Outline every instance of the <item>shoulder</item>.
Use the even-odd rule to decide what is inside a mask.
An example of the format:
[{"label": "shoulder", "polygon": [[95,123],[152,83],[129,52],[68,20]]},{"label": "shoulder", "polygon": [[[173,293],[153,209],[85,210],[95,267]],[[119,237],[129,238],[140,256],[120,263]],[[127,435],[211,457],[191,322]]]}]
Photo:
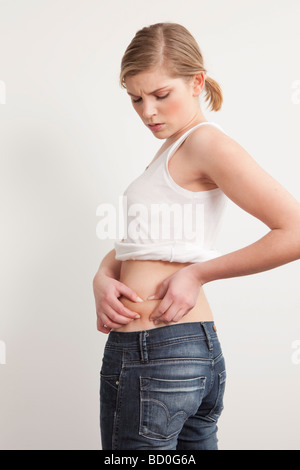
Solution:
[{"label": "shoulder", "polygon": [[228,144],[232,139],[220,129],[216,126],[207,124],[199,127],[192,132],[186,139],[186,148],[190,151],[192,155],[199,155],[199,150],[211,150],[216,149],[221,146]]},{"label": "shoulder", "polygon": [[246,152],[238,143],[227,134],[217,127],[210,125],[205,125],[197,128],[188,136],[185,143],[186,147],[185,149],[196,171],[206,174],[207,176],[212,175],[217,168],[224,168],[224,165],[232,163],[232,155],[239,155],[239,159],[243,160],[243,156],[245,157]]}]

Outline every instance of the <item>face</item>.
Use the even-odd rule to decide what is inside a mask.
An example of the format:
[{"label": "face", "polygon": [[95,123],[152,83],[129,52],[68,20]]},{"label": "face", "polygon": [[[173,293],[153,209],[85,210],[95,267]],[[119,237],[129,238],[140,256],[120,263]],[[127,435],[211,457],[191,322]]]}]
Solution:
[{"label": "face", "polygon": [[127,91],[130,96],[133,106],[145,125],[150,129],[157,138],[164,139],[171,137],[182,130],[195,120],[199,119],[201,112],[198,97],[202,90],[204,85],[203,75],[188,82],[181,78],[175,78],[171,77],[163,70],[154,69],[150,71],[140,73],[134,76],[127,77],[125,82]]}]

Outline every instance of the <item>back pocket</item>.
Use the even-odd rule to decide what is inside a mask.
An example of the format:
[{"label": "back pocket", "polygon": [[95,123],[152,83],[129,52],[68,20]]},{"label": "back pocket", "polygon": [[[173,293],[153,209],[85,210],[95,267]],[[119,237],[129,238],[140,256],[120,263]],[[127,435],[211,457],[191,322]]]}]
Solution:
[{"label": "back pocket", "polygon": [[190,416],[196,413],[201,403],[205,389],[206,377],[198,377],[190,379],[178,380],[172,380],[144,377],[140,377],[140,420],[139,433],[148,438],[164,440],[170,439],[180,432],[186,419]]},{"label": "back pocket", "polygon": [[217,421],[221,414],[224,407],[223,404],[223,399],[225,390],[226,378],[226,370],[224,370],[224,371],[218,374],[218,380],[217,384],[218,388],[217,398],[214,406],[210,412],[206,417],[215,422],[217,422]]}]

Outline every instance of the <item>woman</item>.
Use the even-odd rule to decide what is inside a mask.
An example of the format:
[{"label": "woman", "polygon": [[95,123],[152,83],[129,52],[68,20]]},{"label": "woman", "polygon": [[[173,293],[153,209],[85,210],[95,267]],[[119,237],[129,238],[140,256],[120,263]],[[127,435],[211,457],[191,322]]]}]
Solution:
[{"label": "woman", "polygon": [[[172,23],[159,23],[139,30],[123,55],[120,80],[131,99],[134,109],[156,138],[166,140],[149,166],[126,190],[127,218],[127,236],[105,256],[93,281],[99,331],[109,334],[105,349],[101,373],[101,428],[103,449],[155,449],[208,450],[217,449],[217,422],[222,410],[226,375],[224,360],[211,310],[203,291],[203,285],[211,281],[262,272],[300,258],[300,207],[298,202],[276,181],[261,168],[247,152],[217,125],[206,120],[200,107],[199,96],[204,89],[212,111],[220,110],[222,103],[222,93],[218,84],[208,76],[197,42],[183,26]],[[223,256],[214,250],[214,243],[221,220],[226,196],[270,228],[266,235],[255,243]]]}]

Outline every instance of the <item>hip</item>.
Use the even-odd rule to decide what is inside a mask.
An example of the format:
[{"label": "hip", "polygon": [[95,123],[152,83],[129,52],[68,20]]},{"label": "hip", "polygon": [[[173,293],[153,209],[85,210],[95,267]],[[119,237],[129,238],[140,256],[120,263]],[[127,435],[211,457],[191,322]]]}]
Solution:
[{"label": "hip", "polygon": [[[178,324],[144,331],[126,332],[110,331],[104,352],[101,370],[100,405],[101,429],[103,449],[146,449],[175,450],[180,439],[184,443],[184,435],[188,433],[189,441],[193,438],[193,449],[215,449],[215,437],[216,423],[222,411],[226,377],[225,363],[214,322],[199,322],[191,324]],[[192,443],[187,441],[185,449]]]},{"label": "hip", "polygon": [[[154,294],[165,279],[177,271],[192,263],[173,263],[161,261],[136,261],[131,260],[122,262],[120,273],[120,281],[135,291],[144,301],[140,303],[134,302],[123,296],[119,296],[119,301],[126,307],[133,311],[137,312],[141,317],[120,328],[116,331],[138,331],[151,329],[166,326],[166,323],[155,324],[149,320],[150,315],[162,300],[147,300],[147,297]],[[171,322],[167,325],[182,323],[213,321],[213,315],[205,294],[203,288],[201,287],[194,307],[178,322]]]},{"label": "hip", "polygon": [[158,328],[140,331],[125,332],[113,331],[110,332],[105,346],[104,357],[111,359],[107,372],[111,369],[113,362],[118,367],[125,367],[136,366],[140,363],[156,365],[165,361],[198,360],[208,365],[211,361],[215,362],[217,358],[222,358],[222,351],[218,336],[217,329],[213,321],[199,322],[180,324],[179,323]]}]

